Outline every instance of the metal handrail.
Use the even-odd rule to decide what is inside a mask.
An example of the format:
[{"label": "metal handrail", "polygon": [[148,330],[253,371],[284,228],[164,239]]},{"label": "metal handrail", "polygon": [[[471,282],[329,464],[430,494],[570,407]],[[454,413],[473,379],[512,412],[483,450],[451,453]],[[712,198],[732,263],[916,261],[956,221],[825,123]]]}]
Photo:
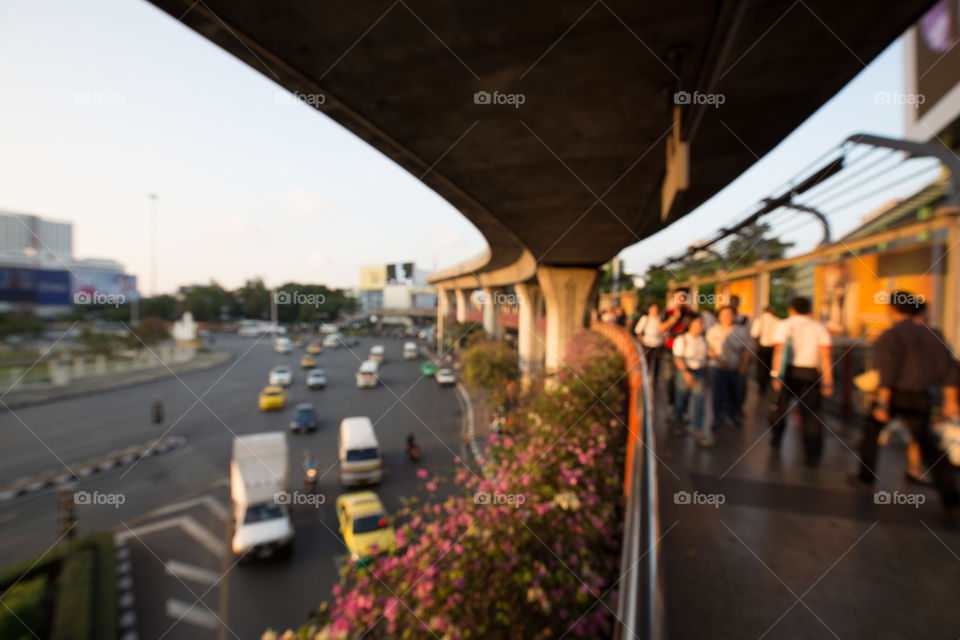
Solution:
[{"label": "metal handrail", "polygon": [[591,329],[611,339],[625,357],[630,385],[630,406],[628,446],[625,490],[626,508],[620,565],[620,576],[614,639],[619,640],[634,638],[666,640],[666,627],[660,540],[661,531],[654,430],[653,426],[654,404],[653,388],[646,357],[628,332],[615,325],[593,321]]}]

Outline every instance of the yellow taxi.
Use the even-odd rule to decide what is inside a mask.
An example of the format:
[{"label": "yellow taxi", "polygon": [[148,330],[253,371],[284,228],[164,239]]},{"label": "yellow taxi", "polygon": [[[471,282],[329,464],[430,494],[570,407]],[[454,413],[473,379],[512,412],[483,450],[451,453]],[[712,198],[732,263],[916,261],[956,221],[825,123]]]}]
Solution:
[{"label": "yellow taxi", "polygon": [[286,400],[286,393],[281,386],[270,385],[265,387],[259,394],[259,406],[260,410],[264,411],[284,408]]},{"label": "yellow taxi", "polygon": [[322,349],[320,343],[315,341],[311,343],[305,348],[306,352],[310,354],[315,355],[320,353]]},{"label": "yellow taxi", "polygon": [[316,358],[311,355],[305,355],[301,357],[300,362],[301,367],[308,369],[314,368],[316,365]]},{"label": "yellow taxi", "polygon": [[394,551],[396,544],[396,536],[394,528],[388,524],[386,512],[377,494],[372,491],[361,491],[342,495],[336,499],[336,509],[340,530],[350,554],[351,561],[362,566],[367,564],[375,554]]}]

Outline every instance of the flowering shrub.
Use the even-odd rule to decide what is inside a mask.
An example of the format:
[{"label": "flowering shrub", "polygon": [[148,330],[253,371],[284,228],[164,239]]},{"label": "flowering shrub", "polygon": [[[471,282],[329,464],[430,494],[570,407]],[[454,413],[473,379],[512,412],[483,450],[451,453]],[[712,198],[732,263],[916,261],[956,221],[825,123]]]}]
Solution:
[{"label": "flowering shrub", "polygon": [[[397,530],[399,552],[379,558],[367,568],[349,571],[334,590],[334,602],[320,606],[316,621],[285,637],[314,639],[399,637],[459,639],[478,638],[597,638],[611,635],[617,573],[623,458],[625,438],[624,418],[623,361],[612,344],[586,330],[573,336],[567,350],[567,366],[549,385],[540,380],[523,396],[514,412],[518,431],[491,439],[487,453],[494,461],[491,478],[478,476],[463,466],[454,479],[465,493],[398,514],[409,520]],[[438,479],[423,476],[432,491]]]},{"label": "flowering shrub", "polygon": [[517,377],[519,364],[517,352],[501,341],[488,341],[482,340],[472,340],[470,346],[461,354],[460,358],[465,380],[471,385],[492,388],[502,384]]}]

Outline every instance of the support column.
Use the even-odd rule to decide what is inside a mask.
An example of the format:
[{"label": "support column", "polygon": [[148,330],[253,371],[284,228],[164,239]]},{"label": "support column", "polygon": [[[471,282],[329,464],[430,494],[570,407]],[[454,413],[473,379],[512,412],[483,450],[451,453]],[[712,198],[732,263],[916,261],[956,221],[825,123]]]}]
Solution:
[{"label": "support column", "polygon": [[754,293],[753,318],[758,318],[766,307],[770,304],[770,287],[771,279],[769,270],[758,273],[755,277],[754,288]]},{"label": "support column", "polygon": [[484,287],[482,290],[483,294],[482,298],[483,302],[483,327],[488,339],[497,339],[499,331],[499,324],[497,298],[500,291],[498,288],[490,287]]},{"label": "support column", "polygon": [[[960,309],[955,298],[960,287],[960,252],[955,248],[960,241],[960,219],[954,217],[948,229],[946,262],[943,282],[947,303],[942,307],[944,311],[942,322],[942,329],[948,345],[957,353],[960,349]],[[956,216],[960,211],[953,207],[948,215]],[[933,317],[930,321],[937,321]],[[938,210],[938,215],[942,212]]]},{"label": "support column", "polygon": [[518,311],[518,341],[519,363],[522,380],[525,384],[542,367],[543,347],[543,338],[537,334],[537,324],[541,316],[542,296],[539,284],[534,283],[514,284],[514,289],[517,295]]},{"label": "support column", "polygon": [[441,287],[437,287],[437,305],[436,342],[436,350],[438,355],[443,354],[443,338],[445,327],[445,319],[449,311],[449,298],[447,290]]},{"label": "support column", "polygon": [[541,288],[546,305],[546,341],[545,366],[548,372],[555,372],[563,367],[564,350],[571,335],[584,326],[588,298],[598,275],[598,270],[589,268],[540,266],[537,271],[537,278]]},{"label": "support column", "polygon": [[467,318],[469,298],[469,290],[461,289],[459,288],[454,290],[455,295],[456,313],[456,319],[458,323],[463,324],[467,323]]}]

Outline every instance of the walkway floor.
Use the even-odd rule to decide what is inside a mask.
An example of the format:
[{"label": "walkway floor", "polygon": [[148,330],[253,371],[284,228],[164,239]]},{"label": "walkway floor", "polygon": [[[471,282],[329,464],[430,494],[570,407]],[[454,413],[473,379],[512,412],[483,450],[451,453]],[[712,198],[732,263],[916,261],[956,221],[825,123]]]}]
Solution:
[{"label": "walkway floor", "polygon": [[[818,470],[805,468],[800,434],[790,424],[779,454],[771,449],[764,411],[758,411],[758,395],[751,381],[747,420],[742,430],[727,428],[716,433],[717,443],[711,450],[697,447],[691,436],[672,436],[665,422],[666,393],[662,384],[658,391],[656,421],[668,634],[670,640],[775,639],[958,639],[960,632],[960,529],[941,525],[936,492],[903,481],[905,450],[892,445],[881,448],[879,491],[896,492],[922,504],[875,504],[873,494],[849,487],[845,476],[855,468],[859,431],[828,415],[824,458]],[[704,499],[715,504],[691,504]]]}]

